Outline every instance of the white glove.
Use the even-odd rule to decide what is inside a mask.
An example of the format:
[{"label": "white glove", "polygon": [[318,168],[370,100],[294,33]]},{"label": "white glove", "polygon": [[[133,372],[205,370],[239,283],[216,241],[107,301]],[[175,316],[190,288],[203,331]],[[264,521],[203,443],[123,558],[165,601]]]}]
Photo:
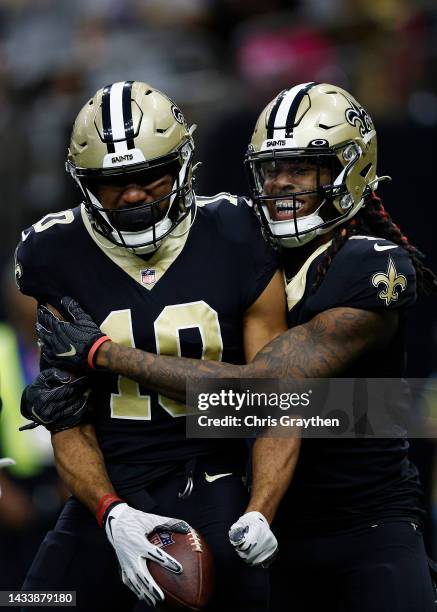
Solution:
[{"label": "white glove", "polygon": [[232,525],[229,531],[229,538],[230,542],[234,547],[238,555],[247,563],[252,566],[259,565],[267,568],[276,556],[278,548],[277,540],[264,516],[259,512],[255,511],[251,511],[240,517],[237,522]]},{"label": "white glove", "polygon": [[[3,458],[1,459],[0,460],[0,469],[6,467],[13,465],[15,465],[16,462],[13,459],[9,458]],[[0,498],[1,496],[1,487],[0,489]]]},{"label": "white glove", "polygon": [[121,569],[123,583],[131,589],[140,600],[145,600],[151,607],[164,600],[164,594],[149,572],[146,560],[152,560],[168,570],[178,574],[183,571],[181,564],[161,549],[148,541],[147,536],[158,526],[164,526],[167,530],[185,533],[190,529],[186,522],[136,510],[125,503],[119,503],[109,513],[105,522],[105,529],[108,538],[115,550]]}]

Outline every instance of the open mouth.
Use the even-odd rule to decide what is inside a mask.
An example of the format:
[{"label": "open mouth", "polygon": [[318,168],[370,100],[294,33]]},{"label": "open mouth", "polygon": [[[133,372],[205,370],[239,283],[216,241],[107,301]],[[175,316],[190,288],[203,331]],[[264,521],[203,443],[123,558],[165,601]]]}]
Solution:
[{"label": "open mouth", "polygon": [[299,211],[304,207],[305,203],[300,200],[295,200],[293,203],[293,200],[277,200],[274,205],[274,220],[280,221],[293,219],[295,214],[297,218],[299,215]]}]

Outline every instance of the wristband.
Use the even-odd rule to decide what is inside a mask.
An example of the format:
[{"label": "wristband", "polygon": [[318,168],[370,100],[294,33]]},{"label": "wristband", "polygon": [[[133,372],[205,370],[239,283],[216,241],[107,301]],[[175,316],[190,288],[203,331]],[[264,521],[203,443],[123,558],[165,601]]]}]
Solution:
[{"label": "wristband", "polygon": [[111,341],[111,340],[108,336],[104,335],[97,339],[94,343],[89,351],[88,356],[88,364],[91,369],[95,369],[96,367],[94,364],[94,360],[95,354],[98,349],[103,343],[107,341]]},{"label": "wristband", "polygon": [[99,501],[95,515],[98,523],[100,527],[103,527],[106,517],[107,512],[111,506],[120,503],[126,503],[116,495],[112,494],[107,494],[103,495]]}]

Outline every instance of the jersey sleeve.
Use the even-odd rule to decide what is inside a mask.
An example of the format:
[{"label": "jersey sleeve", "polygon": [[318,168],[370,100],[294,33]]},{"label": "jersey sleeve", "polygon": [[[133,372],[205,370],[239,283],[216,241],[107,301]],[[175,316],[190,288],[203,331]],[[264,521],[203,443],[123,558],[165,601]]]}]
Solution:
[{"label": "jersey sleeve", "polygon": [[22,237],[15,251],[15,277],[18,288],[24,294],[35,298],[40,303],[49,303],[58,308],[60,307],[60,299],[62,296],[57,288],[51,268],[49,264],[53,257],[48,254],[42,235],[35,233],[33,225],[22,232]]},{"label": "jersey sleeve", "polygon": [[247,310],[257,299],[268,285],[279,266],[279,260],[277,252],[267,243],[263,236],[260,223],[252,207],[251,202],[243,198],[239,198],[238,205],[241,218],[240,231],[243,236],[243,241],[238,254],[238,261],[241,297],[243,309]]},{"label": "jersey sleeve", "polygon": [[378,238],[357,236],[349,240],[334,258],[325,278],[316,294],[311,299],[310,309],[319,312],[331,308],[343,306],[370,310],[407,307],[414,303],[416,298],[416,278],[415,271],[410,258],[406,250],[390,241]]},{"label": "jersey sleeve", "polygon": [[277,253],[263,238],[260,222],[253,209],[252,203],[249,199],[222,192],[214,196],[208,197],[197,197],[198,201],[214,227],[219,245],[218,251],[229,263],[229,268],[235,284],[235,289],[238,293],[242,311],[246,311],[257,299],[269,283],[279,265]]}]

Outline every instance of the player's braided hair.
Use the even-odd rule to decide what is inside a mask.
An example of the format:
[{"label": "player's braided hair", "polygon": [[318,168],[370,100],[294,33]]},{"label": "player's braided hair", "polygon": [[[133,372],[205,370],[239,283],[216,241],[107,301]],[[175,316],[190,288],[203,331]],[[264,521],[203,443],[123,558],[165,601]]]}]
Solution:
[{"label": "player's braided hair", "polygon": [[317,269],[317,276],[313,288],[313,292],[319,287],[328,270],[332,260],[350,236],[362,234],[387,239],[404,248],[408,253],[416,272],[418,293],[429,295],[437,292],[437,276],[423,264],[424,255],[414,246],[410,242],[400,229],[392,220],[389,214],[385,209],[379,197],[374,193],[367,197],[365,204],[349,222],[334,229],[332,241]]}]

